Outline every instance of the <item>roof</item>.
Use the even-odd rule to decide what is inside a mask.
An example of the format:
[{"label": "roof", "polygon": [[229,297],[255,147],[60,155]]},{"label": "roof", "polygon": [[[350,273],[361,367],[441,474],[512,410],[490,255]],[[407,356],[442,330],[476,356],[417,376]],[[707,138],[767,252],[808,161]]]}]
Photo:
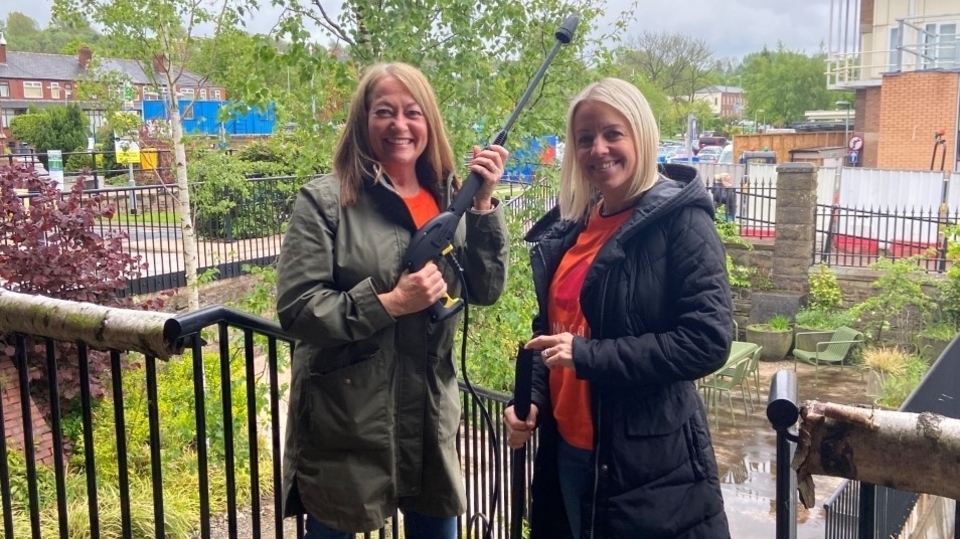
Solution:
[{"label": "roof", "polygon": [[695,94],[702,94],[725,93],[743,93],[742,88],[734,86],[729,86],[716,85],[712,86],[709,86],[695,92]]},{"label": "roof", "polygon": [[[88,70],[82,67],[77,56],[45,53],[14,51],[7,50],[7,64],[0,64],[0,79],[51,80],[79,80]],[[100,69],[123,73],[135,84],[148,85],[153,83],[137,61],[128,59],[102,58],[98,60]],[[203,77],[184,70],[178,84],[182,86],[199,86]]]}]

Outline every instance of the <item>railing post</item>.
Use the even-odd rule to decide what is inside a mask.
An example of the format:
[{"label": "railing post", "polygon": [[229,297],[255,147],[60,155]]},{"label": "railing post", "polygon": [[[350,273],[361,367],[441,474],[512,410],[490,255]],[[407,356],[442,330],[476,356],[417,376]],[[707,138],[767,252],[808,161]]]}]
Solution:
[{"label": "railing post", "polygon": [[795,471],[790,466],[798,436],[789,429],[795,426],[799,416],[799,408],[797,404],[797,394],[796,375],[793,371],[782,370],[775,373],[772,379],[767,408],[767,417],[777,433],[776,468],[776,539],[796,539],[797,480]]},{"label": "railing post", "polygon": [[859,482],[859,494],[858,513],[859,517],[858,534],[858,539],[875,539],[876,519],[876,486],[869,483]]}]

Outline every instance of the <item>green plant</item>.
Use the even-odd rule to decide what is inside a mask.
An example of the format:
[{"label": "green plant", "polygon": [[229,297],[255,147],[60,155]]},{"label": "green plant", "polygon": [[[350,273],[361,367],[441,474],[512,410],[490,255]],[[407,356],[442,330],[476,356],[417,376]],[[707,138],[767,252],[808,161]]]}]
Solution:
[{"label": "green plant", "polygon": [[871,267],[881,274],[872,286],[878,293],[851,307],[850,312],[857,318],[866,317],[868,325],[875,329],[875,334],[869,335],[878,341],[884,328],[890,325],[902,328],[909,328],[917,312],[922,317],[927,316],[933,304],[931,298],[925,294],[922,288],[925,278],[922,270],[917,264],[920,256],[909,257],[892,262],[887,259],[881,258]]},{"label": "green plant", "polygon": [[736,264],[728,253],[726,256],[726,266],[729,282],[732,287],[741,288],[750,288],[752,283],[752,279],[757,273],[757,268]]},{"label": "green plant", "polygon": [[949,322],[941,320],[941,321],[927,325],[924,328],[920,333],[920,336],[935,340],[950,341],[957,335],[957,328]]},{"label": "green plant", "polygon": [[899,347],[893,346],[872,346],[863,350],[861,355],[863,367],[864,366],[884,375],[899,376],[906,372],[909,355]]},{"label": "green plant", "polygon": [[880,395],[877,400],[877,404],[898,410],[919,384],[931,365],[917,355],[909,355],[906,360],[903,374],[887,376],[881,384]]},{"label": "green plant", "polygon": [[809,297],[809,306],[814,309],[825,311],[830,311],[838,309],[842,307],[843,299],[841,290],[835,274],[831,268],[824,264],[818,264],[815,272],[809,274],[808,279],[810,288]]},{"label": "green plant", "polygon": [[768,322],[762,323],[750,324],[748,327],[753,330],[779,332],[786,332],[791,331],[791,322],[790,318],[784,315],[778,315],[773,316],[766,321]]},{"label": "green plant", "polygon": [[842,326],[850,326],[854,323],[854,318],[849,311],[828,311],[810,308],[806,308],[800,310],[795,317],[796,324],[800,327],[813,330],[832,330]]}]

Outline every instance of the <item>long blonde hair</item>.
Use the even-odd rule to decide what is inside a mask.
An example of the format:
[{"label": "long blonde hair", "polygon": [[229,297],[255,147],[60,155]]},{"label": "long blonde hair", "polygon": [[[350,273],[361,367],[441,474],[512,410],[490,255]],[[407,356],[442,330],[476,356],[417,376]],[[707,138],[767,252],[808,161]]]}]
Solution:
[{"label": "long blonde hair", "polygon": [[632,200],[651,188],[658,179],[657,154],[659,130],[653,113],[645,97],[635,86],[623,80],[614,78],[605,78],[589,85],[573,99],[568,111],[566,141],[569,150],[565,151],[561,166],[559,205],[562,218],[576,221],[585,219],[593,208],[596,190],[581,173],[575,150],[574,117],[580,105],[588,101],[604,103],[614,108],[626,119],[634,141],[638,164],[625,200]]},{"label": "long blonde hair", "polygon": [[[428,127],[427,144],[416,164],[417,180],[432,193],[439,194],[442,182],[454,172],[454,157],[433,89],[421,71],[408,64],[396,62],[375,64],[366,69],[352,98],[349,112],[335,151],[333,162],[334,170],[341,182],[341,205],[346,206],[353,204],[359,196],[364,178],[372,178],[379,182],[383,172],[371,149],[368,130],[369,100],[371,92],[380,81],[388,77],[394,77],[409,91],[421,109]],[[454,188],[460,187],[454,177]]]}]

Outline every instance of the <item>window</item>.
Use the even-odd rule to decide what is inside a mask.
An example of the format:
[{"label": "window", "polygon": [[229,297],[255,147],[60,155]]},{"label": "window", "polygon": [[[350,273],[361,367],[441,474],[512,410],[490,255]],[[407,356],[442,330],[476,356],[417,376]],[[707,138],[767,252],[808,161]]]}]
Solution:
[{"label": "window", "polygon": [[899,57],[898,50],[900,36],[899,27],[892,27],[890,30],[889,50],[888,67],[889,71],[900,71],[901,67],[897,57]]},{"label": "window", "polygon": [[10,97],[10,91],[9,82],[3,81],[5,82],[0,82],[0,98],[6,98]]},{"label": "window", "polygon": [[182,99],[191,101],[194,100],[195,92],[194,88],[181,88],[180,91],[180,95]]},{"label": "window", "polygon": [[143,99],[146,100],[157,100],[159,99],[159,95],[160,94],[155,91],[149,90],[145,88],[143,94]]},{"label": "window", "polygon": [[217,89],[216,89],[214,90],[213,91],[213,99],[217,101],[221,101],[221,90]]},{"label": "window", "polygon": [[43,99],[43,90],[41,82],[31,81],[24,81],[23,86],[24,98],[29,99]]},{"label": "window", "polygon": [[16,116],[28,113],[27,112],[27,109],[17,109],[3,108],[0,112],[0,122],[3,128],[9,128],[11,120]]},{"label": "window", "polygon": [[923,42],[921,65],[923,69],[938,68],[952,68],[957,66],[960,59],[958,56],[957,23],[929,23],[924,26],[922,42]]},{"label": "window", "polygon": [[50,94],[51,99],[60,99],[60,87],[58,82],[51,82],[49,86]]},{"label": "window", "polygon": [[205,89],[200,89],[199,92],[199,99],[202,100],[206,100],[207,98],[207,90]]}]

